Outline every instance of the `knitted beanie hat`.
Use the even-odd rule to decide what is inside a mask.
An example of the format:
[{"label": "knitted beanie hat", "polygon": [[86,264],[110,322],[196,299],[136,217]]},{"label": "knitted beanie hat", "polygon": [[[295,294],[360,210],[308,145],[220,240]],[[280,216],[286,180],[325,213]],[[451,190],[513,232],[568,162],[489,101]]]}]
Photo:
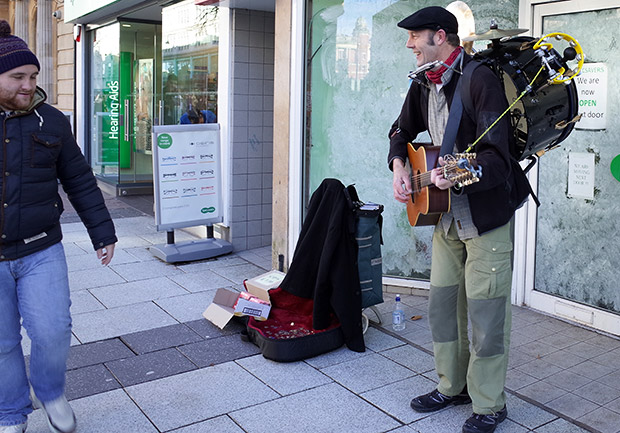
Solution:
[{"label": "knitted beanie hat", "polygon": [[40,65],[37,58],[29,49],[26,43],[18,37],[11,34],[11,28],[7,21],[4,20],[0,20],[0,74],[21,66],[30,64],[35,65],[40,71]]}]

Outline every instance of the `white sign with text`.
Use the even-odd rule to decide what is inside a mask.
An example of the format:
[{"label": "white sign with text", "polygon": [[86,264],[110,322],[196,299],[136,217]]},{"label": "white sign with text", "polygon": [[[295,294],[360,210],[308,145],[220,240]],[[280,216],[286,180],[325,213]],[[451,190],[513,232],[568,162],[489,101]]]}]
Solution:
[{"label": "white sign with text", "polygon": [[604,63],[586,63],[583,67],[580,75],[574,78],[578,93],[579,105],[579,112],[582,116],[579,122],[575,124],[576,129],[599,130],[607,128],[607,100],[608,78],[608,66]]},{"label": "white sign with text", "polygon": [[568,196],[576,198],[594,199],[595,162],[595,155],[592,153],[587,153],[569,152],[568,184]]},{"label": "white sign with text", "polygon": [[221,193],[221,164],[220,157],[219,124],[193,124],[191,125],[165,125],[153,127],[153,144],[154,184],[157,230],[164,230],[216,223],[223,220]]}]

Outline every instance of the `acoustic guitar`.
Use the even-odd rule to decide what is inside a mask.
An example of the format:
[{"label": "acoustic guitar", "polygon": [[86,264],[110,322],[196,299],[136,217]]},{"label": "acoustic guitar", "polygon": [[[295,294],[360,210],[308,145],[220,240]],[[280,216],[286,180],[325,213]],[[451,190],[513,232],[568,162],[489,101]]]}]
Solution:
[{"label": "acoustic guitar", "polygon": [[[407,204],[407,214],[411,226],[421,226],[436,225],[442,213],[449,211],[450,207],[450,190],[439,190],[431,181],[431,170],[438,165],[440,146],[434,146],[430,144],[420,144],[416,150],[410,142],[408,148],[408,156],[411,167],[411,181],[412,193]],[[445,178],[454,182],[460,187],[472,184],[478,181],[482,174],[482,169],[475,164],[476,153],[458,154],[443,156],[446,163],[442,168]]]}]

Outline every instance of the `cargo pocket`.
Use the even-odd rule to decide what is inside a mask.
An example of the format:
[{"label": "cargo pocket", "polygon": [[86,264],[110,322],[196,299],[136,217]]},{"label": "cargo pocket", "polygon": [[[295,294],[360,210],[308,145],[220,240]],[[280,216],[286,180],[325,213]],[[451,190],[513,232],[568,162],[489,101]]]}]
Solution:
[{"label": "cargo pocket", "polygon": [[467,250],[468,257],[466,265],[466,279],[467,297],[473,299],[485,299],[509,296],[512,279],[512,242],[498,241],[494,242],[480,238],[475,238],[470,241]]}]

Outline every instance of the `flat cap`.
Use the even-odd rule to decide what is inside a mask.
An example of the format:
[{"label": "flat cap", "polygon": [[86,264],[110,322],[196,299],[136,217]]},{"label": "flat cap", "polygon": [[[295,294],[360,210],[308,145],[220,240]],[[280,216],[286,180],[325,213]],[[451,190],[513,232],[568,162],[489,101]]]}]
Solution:
[{"label": "flat cap", "polygon": [[431,6],[419,10],[401,21],[397,25],[402,28],[413,31],[423,29],[437,30],[442,29],[447,33],[458,33],[458,22],[456,17],[449,11],[442,7],[435,6]]}]

